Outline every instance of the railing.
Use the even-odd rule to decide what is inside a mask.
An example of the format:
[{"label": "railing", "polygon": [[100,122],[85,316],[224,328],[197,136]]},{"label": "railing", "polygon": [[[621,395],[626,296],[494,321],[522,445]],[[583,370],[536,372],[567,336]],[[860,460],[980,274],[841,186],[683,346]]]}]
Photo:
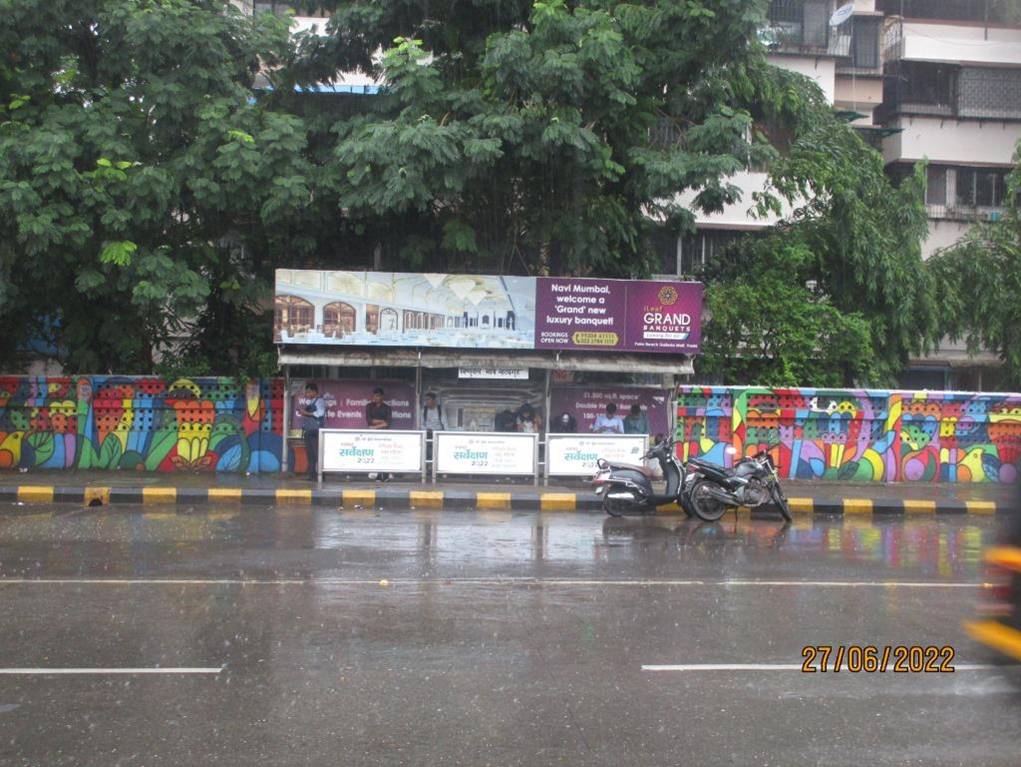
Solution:
[{"label": "railing", "polygon": [[1021,9],[1014,0],[877,0],[876,7],[889,16],[900,16],[910,19],[921,19],[937,21],[959,21],[977,23],[1012,25],[1021,23]]},{"label": "railing", "polygon": [[1021,120],[1021,70],[972,67],[950,67],[945,65],[899,62],[887,67],[884,89],[884,102],[876,110],[876,119],[883,122],[898,114],[929,116]]},{"label": "railing", "polygon": [[974,206],[962,205],[940,205],[926,204],[926,210],[928,218],[935,219],[970,222],[991,221],[999,220],[1002,215],[1003,208],[999,207]]}]

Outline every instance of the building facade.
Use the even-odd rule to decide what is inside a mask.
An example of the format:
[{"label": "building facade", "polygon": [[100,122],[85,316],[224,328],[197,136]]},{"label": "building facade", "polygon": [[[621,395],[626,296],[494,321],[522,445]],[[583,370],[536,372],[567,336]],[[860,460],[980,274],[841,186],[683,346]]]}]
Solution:
[{"label": "building facade", "polygon": [[[1005,199],[1006,180],[1021,133],[1021,4],[1014,0],[854,0],[852,16],[836,27],[829,24],[840,0],[771,0],[764,37],[773,64],[814,79],[837,111],[847,118],[883,156],[889,175],[897,181],[912,171],[917,162],[928,160],[926,204],[930,230],[922,247],[925,258],[956,243],[975,222],[999,219]],[[748,211],[751,202],[741,202],[720,214],[696,216],[697,232],[676,242],[676,254],[667,246],[663,270],[692,276],[737,237],[772,226],[776,218],[757,218]],[[982,389],[995,383],[996,356],[988,353],[969,355],[963,344],[945,341],[928,357],[913,360],[901,383],[906,386],[934,389]],[[765,184],[765,173],[749,173],[733,180],[745,190],[746,201]]]}]

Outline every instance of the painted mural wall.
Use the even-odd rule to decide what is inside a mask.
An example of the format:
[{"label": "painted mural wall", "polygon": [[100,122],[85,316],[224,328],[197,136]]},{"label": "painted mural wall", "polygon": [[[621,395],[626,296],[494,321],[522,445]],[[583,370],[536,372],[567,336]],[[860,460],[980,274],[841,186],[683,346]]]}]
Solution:
[{"label": "painted mural wall", "polygon": [[226,378],[196,378],[171,381],[149,377],[107,376],[76,376],[72,377],[0,377],[0,469],[122,469],[152,471],[196,471],[257,472],[280,471],[282,443],[283,381],[278,379],[242,382]]},{"label": "painted mural wall", "polygon": [[728,467],[737,457],[768,449],[784,478],[827,479],[850,481],[1016,482],[1021,454],[1021,394],[961,393],[861,390],[786,389],[691,386],[679,388],[677,416],[678,455],[683,459],[699,456]]}]

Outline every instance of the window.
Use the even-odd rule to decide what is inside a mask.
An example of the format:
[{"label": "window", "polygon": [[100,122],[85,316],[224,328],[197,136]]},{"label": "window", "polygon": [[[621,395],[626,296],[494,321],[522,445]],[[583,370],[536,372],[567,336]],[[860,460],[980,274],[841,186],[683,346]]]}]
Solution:
[{"label": "window", "polygon": [[926,173],[926,194],[925,201],[927,205],[938,206],[945,206],[947,201],[947,168],[939,166],[928,166]]},{"label": "window", "polygon": [[879,37],[882,19],[878,17],[852,17],[851,67],[874,69],[880,67],[879,48]]},{"label": "window", "polygon": [[330,14],[324,7],[323,3],[318,0],[255,0],[255,13],[262,13],[268,12],[280,15],[291,12],[296,16],[308,17],[329,18]]},{"label": "window", "polygon": [[721,256],[727,248],[745,233],[726,230],[702,230],[693,235],[683,238],[681,242],[681,260],[679,274],[686,276],[694,276],[699,274],[705,266]]},{"label": "window", "polygon": [[777,33],[780,43],[797,46],[825,48],[828,43],[830,4],[827,0],[772,0],[768,14],[772,29]]},{"label": "window", "polygon": [[956,175],[956,205],[964,207],[999,207],[1003,205],[1006,189],[1006,171],[997,169],[993,170],[966,168],[959,168]]}]

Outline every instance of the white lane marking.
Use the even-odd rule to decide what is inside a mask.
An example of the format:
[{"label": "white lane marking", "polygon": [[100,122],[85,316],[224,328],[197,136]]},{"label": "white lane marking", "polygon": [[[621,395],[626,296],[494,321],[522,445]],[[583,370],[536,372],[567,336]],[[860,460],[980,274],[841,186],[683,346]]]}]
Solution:
[{"label": "white lane marking", "polygon": [[[643,664],[641,668],[645,671],[661,672],[716,671],[799,671],[803,668],[801,664],[677,664],[669,665]],[[955,671],[967,671],[986,670],[1005,667],[992,664],[952,664]],[[885,672],[852,672],[844,670],[846,674],[853,675],[875,673],[883,673]],[[884,673],[895,673],[891,667]],[[829,671],[824,673],[839,673],[841,672]]]},{"label": "white lane marking", "polygon": [[874,588],[975,589],[989,588],[990,584],[971,582],[864,581],[745,580],[672,580],[666,579],[598,580],[518,578],[448,578],[408,579],[386,577],[371,579],[312,578],[308,579],[246,579],[226,578],[220,579],[198,578],[191,579],[153,578],[120,579],[104,578],[0,578],[0,585],[222,585],[298,585],[305,586],[328,585],[378,585],[385,580],[387,585],[418,585],[429,584],[452,585],[485,585],[489,586],[510,585],[593,586],[645,587],[650,586],[775,587]]},{"label": "white lane marking", "polygon": [[40,667],[36,668],[26,667],[24,668],[0,668],[0,675],[85,675],[136,674],[218,674],[223,671],[223,667],[137,667],[91,668],[87,667],[75,668],[50,668]]}]

